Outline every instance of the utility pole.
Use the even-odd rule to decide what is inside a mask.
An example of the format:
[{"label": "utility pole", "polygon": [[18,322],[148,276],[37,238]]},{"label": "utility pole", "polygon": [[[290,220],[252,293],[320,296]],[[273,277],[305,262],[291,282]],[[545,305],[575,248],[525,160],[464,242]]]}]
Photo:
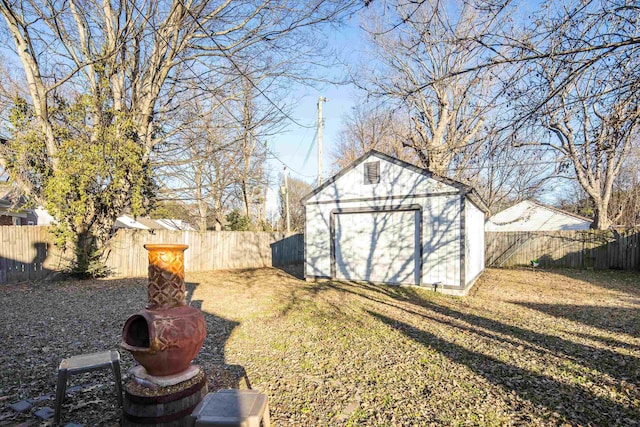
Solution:
[{"label": "utility pole", "polygon": [[323,127],[322,108],[322,103],[328,101],[327,97],[320,96],[318,99],[317,109],[318,107],[318,130],[317,134],[318,142],[318,187],[322,185],[322,131]]},{"label": "utility pole", "polygon": [[284,185],[281,192],[283,194],[285,203],[285,212],[286,230],[288,234],[290,231],[290,224],[289,201],[288,184],[287,177],[287,169],[285,165],[284,170]]}]

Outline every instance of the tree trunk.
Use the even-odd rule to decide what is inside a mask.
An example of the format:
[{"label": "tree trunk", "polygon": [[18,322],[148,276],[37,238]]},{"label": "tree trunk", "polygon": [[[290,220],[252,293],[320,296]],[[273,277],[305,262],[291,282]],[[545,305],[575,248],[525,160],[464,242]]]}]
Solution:
[{"label": "tree trunk", "polygon": [[[197,201],[199,218],[198,219],[198,226],[200,231],[207,231],[207,225],[208,207],[206,202],[201,198]],[[198,189],[198,194],[200,197],[200,192]]]},{"label": "tree trunk", "polygon": [[601,230],[605,230],[609,228],[612,224],[612,223],[607,213],[608,207],[603,202],[599,203],[594,201],[595,206],[594,219],[590,227],[593,229]]},{"label": "tree trunk", "polygon": [[248,175],[245,175],[245,177],[243,177],[242,183],[243,205],[244,209],[244,213],[247,218],[250,218],[250,212],[251,206],[249,192],[249,186],[247,180]]}]

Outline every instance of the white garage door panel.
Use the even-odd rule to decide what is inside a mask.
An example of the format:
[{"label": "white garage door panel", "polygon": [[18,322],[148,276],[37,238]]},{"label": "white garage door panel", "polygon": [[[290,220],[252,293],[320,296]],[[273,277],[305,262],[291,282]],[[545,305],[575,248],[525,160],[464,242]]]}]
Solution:
[{"label": "white garage door panel", "polygon": [[335,233],[335,251],[336,273],[337,278],[349,280],[364,280],[374,282],[413,284],[419,283],[419,258],[418,254],[419,218],[419,211],[391,211],[383,212],[349,213],[336,214]]}]

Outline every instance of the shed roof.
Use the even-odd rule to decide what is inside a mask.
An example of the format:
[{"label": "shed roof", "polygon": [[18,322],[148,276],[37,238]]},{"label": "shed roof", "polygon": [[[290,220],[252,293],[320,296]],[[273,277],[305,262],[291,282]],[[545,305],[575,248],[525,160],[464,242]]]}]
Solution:
[{"label": "shed roof", "polygon": [[422,175],[434,180],[458,189],[460,193],[466,196],[480,209],[486,213],[489,213],[489,209],[482,199],[477,193],[474,188],[459,181],[437,175],[431,171],[414,165],[376,150],[370,150],[363,155],[344,168],[332,177],[306,195],[301,201],[304,204],[311,198],[333,184],[339,179],[365,161],[371,157],[375,157],[394,164],[409,170],[417,174]]}]

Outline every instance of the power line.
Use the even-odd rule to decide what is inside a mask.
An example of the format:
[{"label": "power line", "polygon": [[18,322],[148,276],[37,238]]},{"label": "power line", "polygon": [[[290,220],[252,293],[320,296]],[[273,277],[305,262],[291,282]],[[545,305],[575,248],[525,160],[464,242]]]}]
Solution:
[{"label": "power line", "polygon": [[[463,168],[464,170],[468,169],[477,170],[489,169],[493,167],[506,167],[527,166],[548,165],[555,164],[555,165],[563,163],[568,161],[559,160],[554,161],[549,161],[527,162],[518,162],[514,163],[506,162],[492,162],[488,165],[481,165],[483,166],[475,165],[470,165]],[[446,170],[452,171],[456,171],[458,168],[450,166]]]},{"label": "power line", "polygon": [[306,154],[302,165],[303,167],[306,166],[308,160],[310,156],[313,146],[313,141],[315,141],[317,137],[318,133],[318,129],[316,126],[316,131],[312,139],[312,143],[309,146],[309,148]]},{"label": "power line", "polygon": [[[309,129],[316,126],[302,125],[285,112],[273,101],[265,94],[263,90],[256,85],[253,81],[240,67],[231,56],[228,55],[226,51],[207,31],[193,14],[189,8],[184,4],[182,0],[177,0],[185,9],[188,14],[193,20],[197,26],[201,29],[214,44],[227,60],[232,64],[239,74],[243,77],[274,107],[285,117],[298,126]],[[300,176],[307,177],[312,177],[314,176],[301,173],[290,166],[283,161],[271,150],[266,145],[265,148],[273,157],[276,160],[286,167],[292,172]],[[221,104],[236,121],[239,121],[228,108],[225,104]]]},{"label": "power line", "polygon": [[315,176],[313,175],[304,174],[292,168],[278,157],[267,147],[266,148],[268,152],[268,153],[272,155],[274,159],[284,166],[289,170],[297,175],[308,178],[312,178]]},{"label": "power line", "polygon": [[[488,165],[478,166],[480,165],[465,166],[462,170],[482,170],[489,169],[493,167],[508,167],[527,166],[550,165],[568,164],[570,165],[574,162],[569,159],[557,159],[555,160],[548,160],[532,162],[492,162]],[[625,159],[640,159],[640,156],[630,154],[625,157]],[[457,168],[453,167],[449,167],[446,169],[450,172],[456,172]]]},{"label": "power line", "polygon": [[178,1],[195,23],[214,44],[216,47],[241,75],[243,77],[274,107],[285,117],[298,126],[305,128],[313,128],[313,125],[303,125],[294,119],[266,95],[263,90],[256,85],[253,81],[240,67],[235,61],[226,51],[202,25],[198,19],[193,14],[189,8],[184,4],[182,0],[178,0]]},{"label": "power line", "polygon": [[[208,36],[222,53],[251,84],[255,88],[281,113],[295,124],[304,128],[312,128],[315,126],[307,126],[299,124],[277,106],[271,99],[267,97],[261,89],[256,86],[252,80],[247,77],[214,39],[209,34]],[[276,160],[295,174],[300,176],[312,178],[314,175],[307,175],[297,171],[279,158],[269,147],[265,145],[265,150]],[[229,108],[226,104],[219,99],[215,92],[209,92],[218,102],[221,107],[236,121],[240,123],[241,121]],[[185,62],[183,64],[187,67],[206,89],[207,84],[193,69],[189,63]],[[181,5],[185,8],[187,12],[200,28],[200,29],[206,33],[206,31],[199,22],[193,15],[189,9],[182,3],[182,0],[178,0]],[[151,24],[145,15],[140,10],[134,2],[132,5],[148,25],[152,25]],[[157,36],[162,39],[163,42],[169,44],[167,40],[160,34],[154,31]]]}]

